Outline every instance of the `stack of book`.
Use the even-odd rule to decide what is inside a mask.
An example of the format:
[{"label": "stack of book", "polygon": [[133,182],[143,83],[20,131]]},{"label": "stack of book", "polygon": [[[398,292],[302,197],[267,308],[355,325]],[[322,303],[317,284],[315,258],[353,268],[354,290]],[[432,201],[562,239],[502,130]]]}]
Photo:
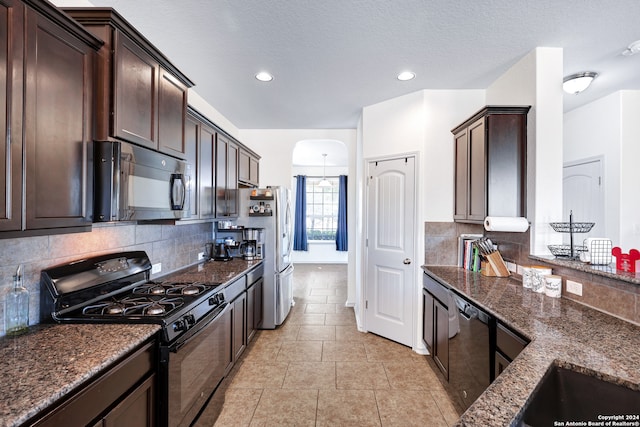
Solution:
[{"label": "stack of book", "polygon": [[481,234],[463,234],[459,236],[458,249],[458,266],[467,270],[476,271],[480,271],[480,258],[476,248],[473,242],[483,237]]}]

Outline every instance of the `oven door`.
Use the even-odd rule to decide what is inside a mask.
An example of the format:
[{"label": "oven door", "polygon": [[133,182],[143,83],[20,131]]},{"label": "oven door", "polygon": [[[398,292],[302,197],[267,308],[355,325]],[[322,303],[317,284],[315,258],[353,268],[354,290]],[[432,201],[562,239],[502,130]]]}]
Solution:
[{"label": "oven door", "polygon": [[169,427],[190,425],[198,415],[212,393],[224,377],[227,367],[232,363],[231,354],[231,314],[230,305],[226,304],[222,307],[217,308],[194,327],[168,347],[168,382],[165,395],[165,406],[168,410],[168,423]]}]

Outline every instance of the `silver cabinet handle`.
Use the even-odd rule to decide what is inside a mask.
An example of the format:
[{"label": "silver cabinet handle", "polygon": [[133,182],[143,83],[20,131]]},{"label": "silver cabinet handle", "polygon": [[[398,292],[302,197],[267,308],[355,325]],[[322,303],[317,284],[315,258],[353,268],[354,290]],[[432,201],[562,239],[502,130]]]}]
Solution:
[{"label": "silver cabinet handle", "polygon": [[406,265],[412,264],[410,263],[412,262],[411,259],[407,258],[405,258],[403,262]]}]

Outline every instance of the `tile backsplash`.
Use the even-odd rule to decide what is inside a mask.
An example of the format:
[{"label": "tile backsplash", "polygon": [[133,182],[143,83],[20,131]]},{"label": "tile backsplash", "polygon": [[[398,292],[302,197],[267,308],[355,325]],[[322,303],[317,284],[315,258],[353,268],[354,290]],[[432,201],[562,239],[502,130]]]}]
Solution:
[{"label": "tile backsplash", "polygon": [[[608,278],[570,268],[547,264],[539,260],[533,260],[529,258],[530,245],[530,235],[529,231],[522,233],[485,232],[482,225],[455,223],[457,222],[425,222],[425,265],[457,265],[458,238],[459,234],[483,234],[496,243],[504,259],[522,265],[542,264],[552,268],[554,273],[563,277],[563,284],[562,297],[566,298],[640,325],[640,286],[627,282]],[[583,295],[580,296],[566,292],[566,279],[577,281],[583,285]],[[520,279],[520,275],[515,275],[515,279]]]},{"label": "tile backsplash", "polygon": [[107,224],[94,224],[92,232],[6,239],[0,239],[0,335],[4,335],[4,306],[5,294],[13,287],[13,277],[19,264],[24,265],[24,279],[23,284],[30,292],[29,316],[31,324],[39,323],[40,279],[41,270],[58,264],[106,253],[135,250],[145,250],[153,264],[161,263],[162,271],[154,276],[160,276],[195,263],[198,259],[198,253],[204,251],[205,243],[212,241],[214,224],[208,222],[184,225],[119,223]]}]

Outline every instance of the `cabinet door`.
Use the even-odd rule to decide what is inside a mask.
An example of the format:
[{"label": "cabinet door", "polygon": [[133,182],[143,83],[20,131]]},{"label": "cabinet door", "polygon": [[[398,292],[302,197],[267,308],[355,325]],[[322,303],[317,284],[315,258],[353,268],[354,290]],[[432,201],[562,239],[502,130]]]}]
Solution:
[{"label": "cabinet door", "polygon": [[199,192],[199,202],[200,218],[204,219],[209,218],[213,218],[215,214],[215,203],[214,188],[215,184],[214,177],[214,164],[215,160],[214,153],[216,135],[213,130],[205,126],[201,126],[199,148],[199,163],[200,167],[199,174],[199,182],[198,186]]},{"label": "cabinet door", "polygon": [[227,148],[227,175],[226,198],[226,216],[231,217],[237,217],[239,212],[238,205],[238,146],[229,141]]},{"label": "cabinet door", "polygon": [[153,375],[145,381],[132,392],[110,412],[104,417],[102,425],[105,427],[155,427],[155,375]]},{"label": "cabinet door", "polygon": [[187,87],[179,81],[165,70],[160,67],[159,78],[158,107],[158,150],[179,158],[185,158],[186,153],[185,138],[185,121],[187,109]]},{"label": "cabinet door", "polygon": [[260,185],[259,184],[259,160],[253,156],[249,158],[250,165],[249,163],[250,173],[250,183],[256,186]]},{"label": "cabinet door", "polygon": [[92,115],[92,76],[94,53],[93,49],[37,13],[27,8],[27,34],[33,35],[27,39],[26,54],[25,104],[26,176],[26,229],[84,226],[90,225],[92,212],[92,170],[90,166],[92,157],[91,131]]},{"label": "cabinet door", "polygon": [[246,151],[240,148],[238,155],[238,179],[243,182],[247,183],[251,183],[250,168],[250,161],[251,155]]},{"label": "cabinet door", "polygon": [[218,218],[224,218],[227,213],[226,193],[227,189],[227,150],[228,142],[222,135],[218,134],[216,139],[215,160],[215,216]]},{"label": "cabinet door", "polygon": [[434,300],[430,293],[423,289],[423,340],[429,352],[433,355],[434,333]]},{"label": "cabinet door", "polygon": [[185,120],[185,159],[187,163],[187,167],[186,176],[187,174],[189,216],[184,219],[197,219],[199,216],[199,211],[198,186],[200,169],[198,160],[199,156],[200,132],[200,122],[194,117],[188,116]]},{"label": "cabinet door", "polygon": [[22,84],[23,66],[23,4],[17,0],[1,0],[0,5],[0,156],[0,231],[15,231],[21,229],[22,185],[22,128],[23,88]]},{"label": "cabinet door", "polygon": [[467,219],[471,220],[484,221],[487,212],[486,205],[487,194],[486,177],[485,135],[484,118],[477,121],[470,126],[468,130],[468,152],[469,160],[468,178],[469,182],[468,187],[468,198]]},{"label": "cabinet door", "polygon": [[158,63],[154,60],[136,44],[120,31],[115,31],[114,105],[112,134],[125,140],[154,149],[157,148],[157,130],[158,99],[157,101],[159,67]]},{"label": "cabinet door", "polygon": [[232,353],[234,362],[237,361],[244,350],[246,346],[246,308],[247,310],[246,292],[244,292],[232,302]]},{"label": "cabinet door", "polygon": [[454,136],[455,163],[454,182],[455,197],[454,200],[454,219],[467,219],[468,193],[468,129],[464,129]]},{"label": "cabinet door", "polygon": [[247,307],[246,328],[246,332],[247,344],[249,343],[255,334],[255,323],[254,319],[255,313],[255,292],[256,288],[254,282],[247,290]]},{"label": "cabinet door", "polygon": [[434,299],[435,338],[434,351],[434,359],[446,378],[449,379],[449,335],[448,308],[441,304],[439,300]]},{"label": "cabinet door", "polygon": [[525,124],[526,116],[522,114],[501,114],[488,116],[486,124],[487,128],[487,187],[488,191],[487,200],[487,215],[496,216],[524,216],[526,203],[526,128]]},{"label": "cabinet door", "polygon": [[254,323],[254,328],[259,330],[262,326],[263,316],[263,296],[264,280],[265,279],[261,278],[254,283],[255,292],[255,299],[253,319]]}]

